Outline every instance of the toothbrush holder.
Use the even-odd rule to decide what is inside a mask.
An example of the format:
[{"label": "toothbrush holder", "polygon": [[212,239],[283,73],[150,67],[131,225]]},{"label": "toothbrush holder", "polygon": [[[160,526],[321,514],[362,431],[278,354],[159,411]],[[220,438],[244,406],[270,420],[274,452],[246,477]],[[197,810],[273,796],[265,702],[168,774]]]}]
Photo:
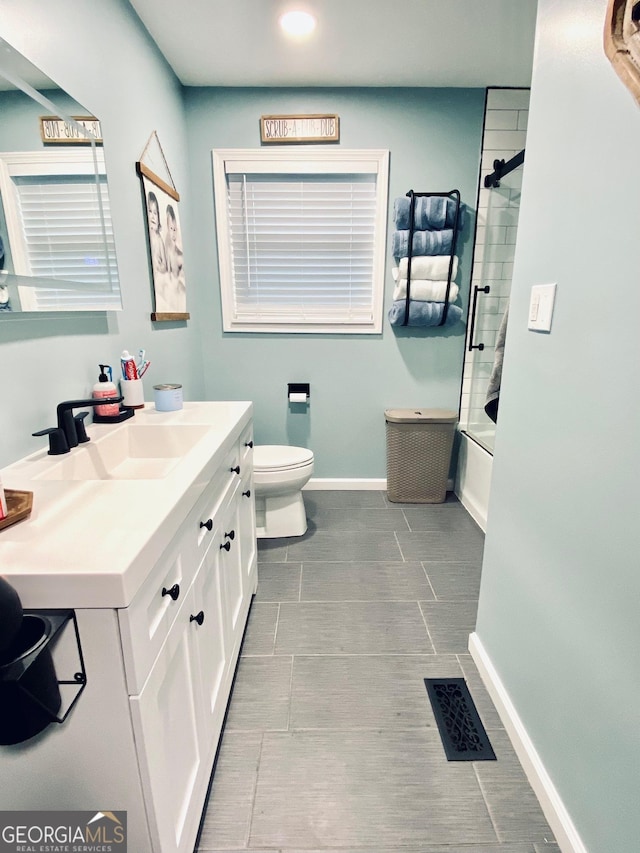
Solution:
[{"label": "toothbrush holder", "polygon": [[144,389],[142,379],[129,379],[131,380],[122,379],[120,382],[121,392],[123,397],[122,406],[129,409],[139,409],[144,407]]}]

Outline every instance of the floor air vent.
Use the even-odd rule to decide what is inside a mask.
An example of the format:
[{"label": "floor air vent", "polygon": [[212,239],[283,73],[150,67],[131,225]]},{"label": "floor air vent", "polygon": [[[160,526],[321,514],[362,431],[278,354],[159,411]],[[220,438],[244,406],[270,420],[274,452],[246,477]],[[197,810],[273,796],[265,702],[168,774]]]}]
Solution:
[{"label": "floor air vent", "polygon": [[490,743],[466,684],[464,678],[448,678],[430,679],[426,678],[425,684],[439,730],[446,756],[449,761],[464,761],[497,760]]}]

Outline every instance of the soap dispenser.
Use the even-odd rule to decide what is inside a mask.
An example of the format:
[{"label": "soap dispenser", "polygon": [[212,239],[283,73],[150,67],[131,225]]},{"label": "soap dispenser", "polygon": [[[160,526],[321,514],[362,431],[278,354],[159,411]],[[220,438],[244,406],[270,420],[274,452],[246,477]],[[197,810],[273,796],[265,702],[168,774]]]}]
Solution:
[{"label": "soap dispenser", "polygon": [[[117,386],[112,382],[112,368],[108,365],[99,364],[100,374],[97,383],[93,386],[92,395],[93,399],[109,398],[120,397]],[[102,417],[114,417],[119,415],[120,411],[118,402],[109,404],[96,406],[94,410],[96,414]],[[105,371],[109,372],[108,377]]]}]

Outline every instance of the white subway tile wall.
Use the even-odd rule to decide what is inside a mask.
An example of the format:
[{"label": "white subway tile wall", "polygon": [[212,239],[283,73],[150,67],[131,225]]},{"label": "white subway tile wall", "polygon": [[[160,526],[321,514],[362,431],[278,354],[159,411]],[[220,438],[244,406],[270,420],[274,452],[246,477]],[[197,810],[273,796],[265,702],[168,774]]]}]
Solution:
[{"label": "white subway tile wall", "polygon": [[460,421],[463,428],[472,434],[482,434],[482,442],[492,449],[494,426],[484,412],[486,391],[493,364],[496,335],[509,300],[518,220],[522,174],[521,169],[506,177],[498,189],[484,189],[484,177],[494,171],[494,160],[508,160],[525,148],[529,100],[529,89],[490,89],[487,93],[478,208],[474,260],[471,288],[489,286],[490,294],[479,293],[473,344],[484,343],[484,349],[469,352],[467,339],[462,388]]}]

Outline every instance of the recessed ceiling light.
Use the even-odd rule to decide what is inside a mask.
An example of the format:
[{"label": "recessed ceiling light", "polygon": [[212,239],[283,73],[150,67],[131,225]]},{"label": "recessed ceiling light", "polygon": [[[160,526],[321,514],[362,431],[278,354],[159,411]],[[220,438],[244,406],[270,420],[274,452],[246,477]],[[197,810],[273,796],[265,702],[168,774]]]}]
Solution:
[{"label": "recessed ceiling light", "polygon": [[285,32],[289,35],[298,37],[310,35],[316,27],[316,20],[310,13],[302,11],[291,11],[282,15],[279,20],[280,25]]}]

